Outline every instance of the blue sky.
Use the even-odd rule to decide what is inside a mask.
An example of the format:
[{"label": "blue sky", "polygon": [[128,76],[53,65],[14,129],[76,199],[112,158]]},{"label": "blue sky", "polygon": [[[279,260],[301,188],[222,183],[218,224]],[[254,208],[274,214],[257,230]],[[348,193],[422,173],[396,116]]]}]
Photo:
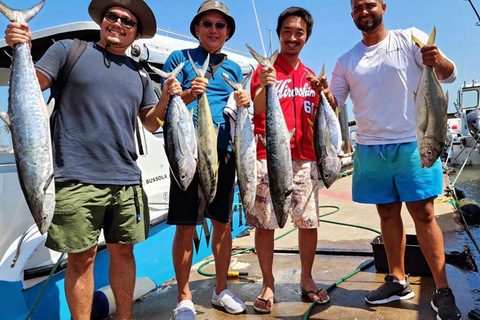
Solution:
[{"label": "blue sky", "polygon": [[[454,112],[453,102],[457,97],[457,92],[464,81],[471,82],[473,78],[480,80],[480,27],[476,26],[477,18],[468,1],[462,0],[385,0],[387,8],[384,18],[387,29],[398,29],[414,26],[429,34],[435,25],[437,32],[436,43],[445,54],[456,63],[458,71],[457,82],[442,87],[450,93],[449,111]],[[255,5],[265,46],[268,49],[271,29],[272,46],[274,50],[279,48],[278,39],[275,32],[277,17],[282,10],[293,5],[301,6],[310,11],[314,18],[313,32],[300,57],[303,62],[318,73],[323,63],[326,62],[326,73],[329,79],[338,57],[361,40],[361,34],[355,26],[351,18],[350,0],[256,0]],[[43,9],[30,23],[31,30],[35,31],[56,25],[79,21],[90,20],[87,9],[90,0],[69,1],[65,0],[47,0]],[[252,0],[225,0],[231,14],[235,18],[237,26],[235,35],[226,43],[229,46],[245,50],[245,42],[259,52],[263,52]],[[196,12],[201,1],[185,0],[166,1],[162,0],[146,0],[156,15],[157,23],[159,27],[188,35],[190,22]],[[2,0],[8,6],[24,9],[35,5],[39,0]],[[0,91],[0,109],[5,110],[7,103],[6,91]],[[0,31],[2,35],[8,23],[6,18],[0,16]],[[475,6],[480,10],[480,0],[472,0]],[[351,111],[348,116],[352,118]]]}]

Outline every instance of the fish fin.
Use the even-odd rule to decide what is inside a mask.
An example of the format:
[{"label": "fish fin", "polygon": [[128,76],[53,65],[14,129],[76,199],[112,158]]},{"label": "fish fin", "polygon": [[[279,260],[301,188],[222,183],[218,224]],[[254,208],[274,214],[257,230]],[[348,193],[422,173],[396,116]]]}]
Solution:
[{"label": "fish fin", "polygon": [[247,84],[250,80],[250,79],[253,74],[253,70],[251,70],[245,77],[242,81],[241,84],[242,88],[245,88]]},{"label": "fish fin", "polygon": [[47,108],[47,112],[49,118],[52,114],[54,110],[55,104],[55,99],[53,96],[47,104],[46,106]]},{"label": "fish fin", "polygon": [[312,141],[313,143],[314,139],[314,132],[313,125],[315,125],[311,122],[312,121],[308,119],[309,125],[310,123],[310,128],[308,128],[308,130],[307,135],[311,142]]},{"label": "fish fin", "polygon": [[432,31],[428,39],[427,44],[428,45],[433,45],[435,43],[436,35],[436,30],[435,26],[434,26]]},{"label": "fish fin", "polygon": [[8,114],[0,110],[0,117],[6,124],[10,129],[11,127],[11,123],[10,118]]},{"label": "fish fin", "polygon": [[[425,112],[425,120],[420,123],[418,123],[418,126],[421,131],[425,133],[427,129],[429,118],[429,112]],[[426,96],[425,99],[425,105],[428,105],[428,100]]]},{"label": "fish fin", "polygon": [[201,77],[204,78],[207,70],[210,59],[210,54],[208,53],[205,61],[201,69],[198,68],[192,58],[188,50],[187,52],[189,60],[192,66],[197,77]]},{"label": "fish fin", "polygon": [[251,54],[259,64],[263,66],[264,67],[269,67],[273,66],[274,63],[277,58],[277,57],[279,53],[277,49],[270,57],[264,57],[259,54],[255,51],[247,44],[246,43],[247,48]]},{"label": "fish fin", "polygon": [[308,118],[307,117],[308,124],[309,122],[310,127],[313,127],[314,125],[314,123]]},{"label": "fish fin", "polygon": [[190,113],[190,114],[193,118],[194,110],[194,109],[192,108],[189,113]]},{"label": "fish fin", "polygon": [[259,135],[257,135],[263,145],[266,147],[266,140],[265,136]]},{"label": "fish fin", "polygon": [[[178,138],[178,134],[177,136],[177,144],[179,147],[180,151],[184,156],[186,153],[187,147],[184,140]],[[185,132],[182,130],[182,126],[179,124],[177,124],[177,130],[179,130],[181,132],[182,136],[185,136]]]},{"label": "fish fin", "polygon": [[239,84],[231,80],[230,79],[228,74],[224,73],[221,74],[226,83],[235,91],[238,91],[242,89]]},{"label": "fish fin", "polygon": [[289,132],[290,137],[290,141],[292,139],[295,133],[295,129],[293,129],[293,130]]},{"label": "fish fin", "polygon": [[34,6],[30,8],[23,11],[13,9],[9,7],[2,2],[0,2],[0,12],[2,12],[6,18],[10,20],[12,22],[17,22],[19,23],[26,22],[30,21],[33,17],[37,15],[40,10],[41,10],[45,3],[45,0],[42,0],[41,2]]},{"label": "fish fin", "polygon": [[292,194],[293,192],[293,188],[289,188],[285,193],[284,197],[285,195],[285,199],[286,198]]},{"label": "fish fin", "polygon": [[54,174],[52,173],[47,180],[45,184],[43,189],[44,193],[45,194],[53,180],[54,180]]},{"label": "fish fin", "polygon": [[307,76],[316,78],[317,77],[306,69],[305,70],[304,69],[305,73]]},{"label": "fish fin", "polygon": [[422,48],[424,45],[420,40],[413,35],[412,34],[412,39],[416,45],[420,48]]},{"label": "fish fin", "polygon": [[322,68],[318,78],[319,78],[319,79],[325,75],[325,61],[322,66]]},{"label": "fish fin", "polygon": [[161,77],[167,79],[171,77],[176,77],[181,70],[183,69],[184,63],[185,62],[181,62],[172,72],[169,73],[165,72],[162,70],[153,66],[154,65],[148,64],[148,65],[152,70],[153,71]]},{"label": "fish fin", "polygon": [[157,117],[157,121],[162,128],[164,125],[164,121],[163,121]]}]

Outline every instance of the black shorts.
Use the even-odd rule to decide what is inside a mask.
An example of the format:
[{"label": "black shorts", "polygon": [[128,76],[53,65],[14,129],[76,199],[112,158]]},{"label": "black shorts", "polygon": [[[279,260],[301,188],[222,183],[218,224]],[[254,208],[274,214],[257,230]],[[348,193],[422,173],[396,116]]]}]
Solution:
[{"label": "black shorts", "polygon": [[[196,173],[189,187],[185,191],[181,190],[174,178],[171,176],[170,181],[169,206],[167,224],[174,225],[199,225],[203,223],[204,217],[206,217],[222,223],[229,223],[231,219],[235,179],[235,155],[225,150],[218,150],[218,158],[219,164],[217,188],[214,200],[207,207],[205,198],[201,196],[202,192],[199,182],[198,172]],[[228,157],[228,161],[224,160]]]}]

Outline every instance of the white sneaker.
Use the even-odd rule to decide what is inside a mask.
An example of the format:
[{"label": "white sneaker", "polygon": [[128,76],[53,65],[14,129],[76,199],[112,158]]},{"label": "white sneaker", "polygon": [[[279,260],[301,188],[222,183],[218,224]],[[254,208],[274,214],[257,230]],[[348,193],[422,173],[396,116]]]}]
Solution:
[{"label": "white sneaker", "polygon": [[179,302],[174,310],[174,319],[177,320],[195,320],[195,313],[196,315],[195,307],[192,301],[190,300],[183,300]]},{"label": "white sneaker", "polygon": [[233,314],[237,314],[241,313],[245,311],[246,307],[243,301],[236,297],[230,290],[226,289],[224,290],[217,296],[214,289],[212,297],[212,304],[216,306],[223,307],[228,313]]}]

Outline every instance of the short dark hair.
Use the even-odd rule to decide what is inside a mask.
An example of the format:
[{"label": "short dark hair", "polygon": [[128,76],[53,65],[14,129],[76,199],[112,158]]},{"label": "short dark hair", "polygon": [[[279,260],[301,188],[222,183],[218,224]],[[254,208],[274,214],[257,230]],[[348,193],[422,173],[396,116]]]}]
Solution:
[{"label": "short dark hair", "polygon": [[314,24],[313,18],[309,11],[306,10],[300,7],[296,7],[294,6],[286,9],[279,15],[277,25],[276,31],[278,36],[280,37],[280,33],[283,23],[285,19],[291,16],[297,16],[301,18],[306,22],[307,26],[307,40],[308,40],[312,32],[313,26],[313,22]]}]

